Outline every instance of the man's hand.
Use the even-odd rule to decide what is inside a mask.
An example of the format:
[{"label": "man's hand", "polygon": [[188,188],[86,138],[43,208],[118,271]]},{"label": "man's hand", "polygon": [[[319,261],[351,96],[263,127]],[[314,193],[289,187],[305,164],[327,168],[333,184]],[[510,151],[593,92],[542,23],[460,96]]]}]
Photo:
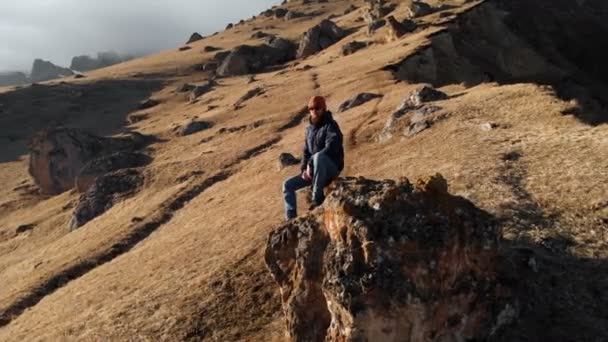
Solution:
[{"label": "man's hand", "polygon": [[301,177],[306,181],[311,181],[312,179],[312,174],[310,165],[309,164],[304,172],[303,172]]}]

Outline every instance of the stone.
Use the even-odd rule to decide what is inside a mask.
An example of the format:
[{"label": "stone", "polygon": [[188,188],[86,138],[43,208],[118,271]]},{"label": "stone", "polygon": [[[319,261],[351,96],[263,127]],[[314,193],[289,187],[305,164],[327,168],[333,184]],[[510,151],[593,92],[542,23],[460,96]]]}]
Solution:
[{"label": "stone", "polygon": [[190,46],[183,46],[179,48],[178,51],[186,51],[192,49]]},{"label": "stone", "polygon": [[397,21],[392,15],[386,18],[389,25],[388,36],[388,41],[393,41],[399,39],[407,33],[412,32],[416,28],[416,24],[413,21],[406,19],[402,22]]},{"label": "stone", "polygon": [[444,100],[448,98],[447,94],[437,90],[432,87],[428,85],[425,85],[413,91],[407,98],[403,100],[397,108],[397,111],[405,110],[418,107],[425,103],[435,101]]},{"label": "stone", "polygon": [[18,234],[21,234],[32,230],[37,226],[34,224],[23,224],[25,225],[20,225],[16,228],[15,232]]},{"label": "stone", "polygon": [[355,11],[356,9],[357,11],[357,7],[356,6],[351,4],[348,8],[344,10],[343,15],[346,15],[351,13]]},{"label": "stone", "polygon": [[141,102],[140,103],[138,107],[140,110],[145,109],[151,108],[156,106],[161,103],[160,102],[160,101],[153,99],[147,99]]},{"label": "stone", "polygon": [[303,15],[303,14],[296,11],[291,11],[291,10],[287,12],[284,17],[285,20],[291,20],[302,17]]},{"label": "stone", "polygon": [[140,153],[124,151],[120,151],[107,156],[100,157],[87,162],[83,168],[79,171],[75,182],[77,191],[83,193],[87,191],[90,186],[94,183],[95,179],[113,171],[128,168],[135,168],[144,166],[150,163],[152,159],[147,155]]},{"label": "stone", "polygon": [[177,87],[175,91],[179,93],[189,92],[195,88],[195,86],[187,83],[183,83]]},{"label": "stone", "polygon": [[221,63],[216,72],[218,76],[234,76],[257,72],[261,71],[267,67],[283,63],[292,60],[295,56],[295,45],[285,39],[274,36],[268,36],[265,44],[256,46],[242,45],[236,47],[228,53]]},{"label": "stone", "polygon": [[413,1],[407,10],[410,18],[413,18],[425,16],[430,14],[434,12],[434,11],[433,7],[426,3],[421,1]]},{"label": "stone", "polygon": [[233,106],[233,107],[237,109],[241,108],[243,103],[250,99],[254,97],[262,94],[265,92],[264,88],[260,87],[256,87],[247,91],[242,97],[237,100]]},{"label": "stone", "polygon": [[38,132],[28,140],[29,158],[29,166],[28,170],[42,194],[55,195],[74,188],[76,178],[83,167],[91,160],[120,151],[133,151],[143,147],[149,142],[149,138],[138,133],[133,133],[129,137],[109,138],[96,136],[75,128],[55,128]]},{"label": "stone", "polygon": [[211,46],[205,46],[203,49],[204,52],[212,52],[222,50],[222,48]]},{"label": "stone", "polygon": [[338,113],[343,112],[350,109],[361,105],[373,99],[382,97],[382,95],[370,93],[360,93],[346,101],[341,104],[338,109]]},{"label": "stone", "polygon": [[353,41],[343,45],[343,46],[341,51],[342,55],[346,56],[354,53],[359,50],[364,48],[367,47],[367,43],[358,41]]},{"label": "stone", "polygon": [[193,134],[210,128],[213,127],[213,123],[208,121],[201,121],[191,120],[191,121],[179,128],[178,133],[176,133],[180,136],[185,136]]},{"label": "stone", "polygon": [[207,81],[203,84],[199,86],[195,86],[190,93],[189,98],[190,102],[192,102],[196,100],[201,96],[213,90],[216,84],[216,82],[212,80],[208,80],[210,81]]},{"label": "stone", "polygon": [[499,263],[500,229],[496,219],[464,198],[449,195],[447,181],[438,174],[412,185],[407,179],[375,181],[363,178],[339,178],[323,204],[308,214],[278,227],[268,235],[264,261],[280,289],[288,336],[293,341],[446,341],[485,340],[494,330],[493,325],[500,321],[500,313],[514,305],[509,286],[501,281]]},{"label": "stone", "polygon": [[379,29],[386,25],[386,20],[384,19],[379,19],[371,22],[367,25],[367,33],[368,35],[372,35]]},{"label": "stone", "polygon": [[319,24],[313,27],[304,33],[300,41],[296,55],[297,58],[304,58],[314,54],[324,49],[342,39],[346,35],[344,31],[334,23],[331,21],[326,19]]},{"label": "stone", "polygon": [[144,178],[142,174],[134,169],[124,169],[109,173],[97,178],[85,193],[80,196],[79,201],[73,213],[68,226],[70,230],[75,230],[108,210],[113,206],[133,194],[143,183]]},{"label": "stone", "polygon": [[189,44],[203,39],[203,36],[196,32],[194,32],[190,37],[186,43],[187,44]]},{"label": "stone", "polygon": [[281,153],[279,156],[279,169],[283,169],[283,168],[299,164],[301,160],[289,153]]},{"label": "stone", "polygon": [[285,16],[288,12],[288,10],[284,8],[278,8],[274,10],[274,17],[278,19],[282,18],[286,17]]}]

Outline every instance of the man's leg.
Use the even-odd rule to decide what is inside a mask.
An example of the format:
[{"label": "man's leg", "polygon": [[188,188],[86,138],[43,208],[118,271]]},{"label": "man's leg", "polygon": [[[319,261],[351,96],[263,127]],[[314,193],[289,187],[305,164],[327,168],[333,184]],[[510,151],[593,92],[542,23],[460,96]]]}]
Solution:
[{"label": "man's leg", "polygon": [[317,153],[312,156],[313,170],[313,188],[312,195],[313,205],[320,205],[324,200],[324,187],[328,185],[331,180],[339,174],[339,172],[333,161],[324,153]]},{"label": "man's leg", "polygon": [[288,179],[284,182],[283,187],[283,191],[285,212],[285,216],[287,220],[297,217],[297,209],[296,196],[295,192],[300,189],[310,185],[310,182],[305,181],[300,175]]}]

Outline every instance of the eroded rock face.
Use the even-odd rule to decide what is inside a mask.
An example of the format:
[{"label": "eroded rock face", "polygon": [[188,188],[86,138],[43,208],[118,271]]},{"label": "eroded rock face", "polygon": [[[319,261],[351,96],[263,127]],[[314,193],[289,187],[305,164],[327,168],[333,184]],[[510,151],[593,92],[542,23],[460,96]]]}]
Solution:
[{"label": "eroded rock face", "polygon": [[254,46],[244,45],[238,46],[231,51],[216,55],[216,59],[222,61],[216,72],[218,76],[232,76],[258,72],[262,70],[266,67],[286,62],[294,58],[295,54],[295,45],[284,39],[277,37],[272,37],[267,43],[259,46]]},{"label": "eroded rock face", "polygon": [[30,79],[33,82],[40,82],[66,76],[71,76],[74,74],[70,69],[64,68],[57,66],[50,62],[40,59],[35,59],[32,68]]},{"label": "eroded rock face", "polygon": [[498,262],[499,228],[491,216],[463,198],[452,196],[447,192],[448,184],[440,174],[412,185],[407,179],[376,181],[359,178],[339,179],[324,204],[307,215],[275,229],[268,238],[265,259],[269,269],[280,287],[289,336],[295,341],[457,341],[487,338],[491,331],[496,331],[497,314],[508,304],[507,291],[497,280]]},{"label": "eroded rock face", "polygon": [[30,151],[29,172],[43,194],[57,194],[72,189],[75,185],[75,179],[86,163],[94,159],[119,151],[134,150],[145,145],[146,138],[138,134],[124,138],[109,138],[96,136],[77,129],[67,128],[57,128],[43,131],[33,136],[27,144]]}]

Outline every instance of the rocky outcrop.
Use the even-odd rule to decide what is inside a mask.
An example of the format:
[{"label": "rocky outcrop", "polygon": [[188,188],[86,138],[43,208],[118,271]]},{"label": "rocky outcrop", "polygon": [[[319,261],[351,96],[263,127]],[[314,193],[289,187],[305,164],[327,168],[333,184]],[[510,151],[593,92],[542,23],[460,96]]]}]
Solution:
[{"label": "rocky outcrop", "polygon": [[195,101],[201,96],[213,90],[214,88],[217,84],[214,80],[209,80],[207,81],[201,85],[195,86],[191,91],[189,95],[189,99],[191,103]]},{"label": "rocky outcrop", "polygon": [[143,183],[143,176],[137,171],[133,169],[126,169],[109,173],[96,179],[93,184],[84,194],[80,196],[77,206],[68,225],[70,230],[77,229],[96,217],[104,213],[117,203],[132,195]]},{"label": "rocky outcrop", "polygon": [[401,102],[397,108],[397,111],[401,111],[409,109],[418,107],[425,103],[436,101],[444,100],[448,98],[447,94],[438,90],[434,89],[433,86],[425,85],[419,88],[418,88],[413,91]]},{"label": "rocky outcrop", "polygon": [[216,59],[222,61],[216,72],[218,76],[233,76],[259,72],[267,67],[283,63],[292,60],[295,56],[295,46],[289,41],[279,37],[268,37],[266,44],[257,46],[243,45],[237,47],[226,54],[216,55]]},{"label": "rocky outcrop", "polygon": [[4,73],[0,73],[0,87],[8,86],[25,84],[29,81],[27,77],[24,73],[20,72],[6,72]]},{"label": "rocky outcrop", "polygon": [[376,181],[359,178],[339,179],[324,204],[307,215],[275,229],[269,236],[265,253],[265,261],[280,289],[288,332],[292,341],[449,341],[484,340],[499,328],[497,321],[503,310],[512,310],[508,288],[499,282],[498,255],[500,231],[493,217],[466,200],[449,194],[447,181],[439,174],[412,185],[407,179]]},{"label": "rocky outcrop", "polygon": [[113,171],[129,168],[134,168],[144,166],[151,162],[151,158],[144,154],[133,152],[116,152],[116,153],[89,161],[79,172],[76,179],[76,187],[77,191],[83,193],[92,185],[97,178]]},{"label": "rocky outcrop", "polygon": [[300,41],[296,56],[298,58],[305,58],[327,48],[343,38],[346,34],[343,30],[330,20],[323,20],[321,23],[313,27],[304,33]]},{"label": "rocky outcrop", "polygon": [[418,0],[414,1],[412,1],[407,10],[408,14],[410,18],[414,18],[428,15],[434,12],[434,11],[433,7],[426,3],[422,1]]},{"label": "rocky outcrop", "polygon": [[33,64],[30,79],[33,82],[40,82],[67,76],[71,76],[74,74],[70,69],[59,67],[48,61],[45,61],[41,59],[36,59]]},{"label": "rocky outcrop", "polygon": [[358,94],[346,101],[341,104],[338,109],[338,113],[343,112],[350,109],[361,105],[371,100],[382,97],[383,96],[379,94],[367,93],[362,93]]},{"label": "rocky outcrop", "polygon": [[147,143],[147,138],[139,134],[134,134],[130,137],[118,138],[109,138],[96,136],[74,128],[57,128],[43,131],[33,136],[28,142],[28,147],[30,152],[29,169],[30,174],[40,189],[41,193],[54,195],[74,188],[76,178],[84,166],[91,160],[120,151],[132,151],[142,147]]}]

